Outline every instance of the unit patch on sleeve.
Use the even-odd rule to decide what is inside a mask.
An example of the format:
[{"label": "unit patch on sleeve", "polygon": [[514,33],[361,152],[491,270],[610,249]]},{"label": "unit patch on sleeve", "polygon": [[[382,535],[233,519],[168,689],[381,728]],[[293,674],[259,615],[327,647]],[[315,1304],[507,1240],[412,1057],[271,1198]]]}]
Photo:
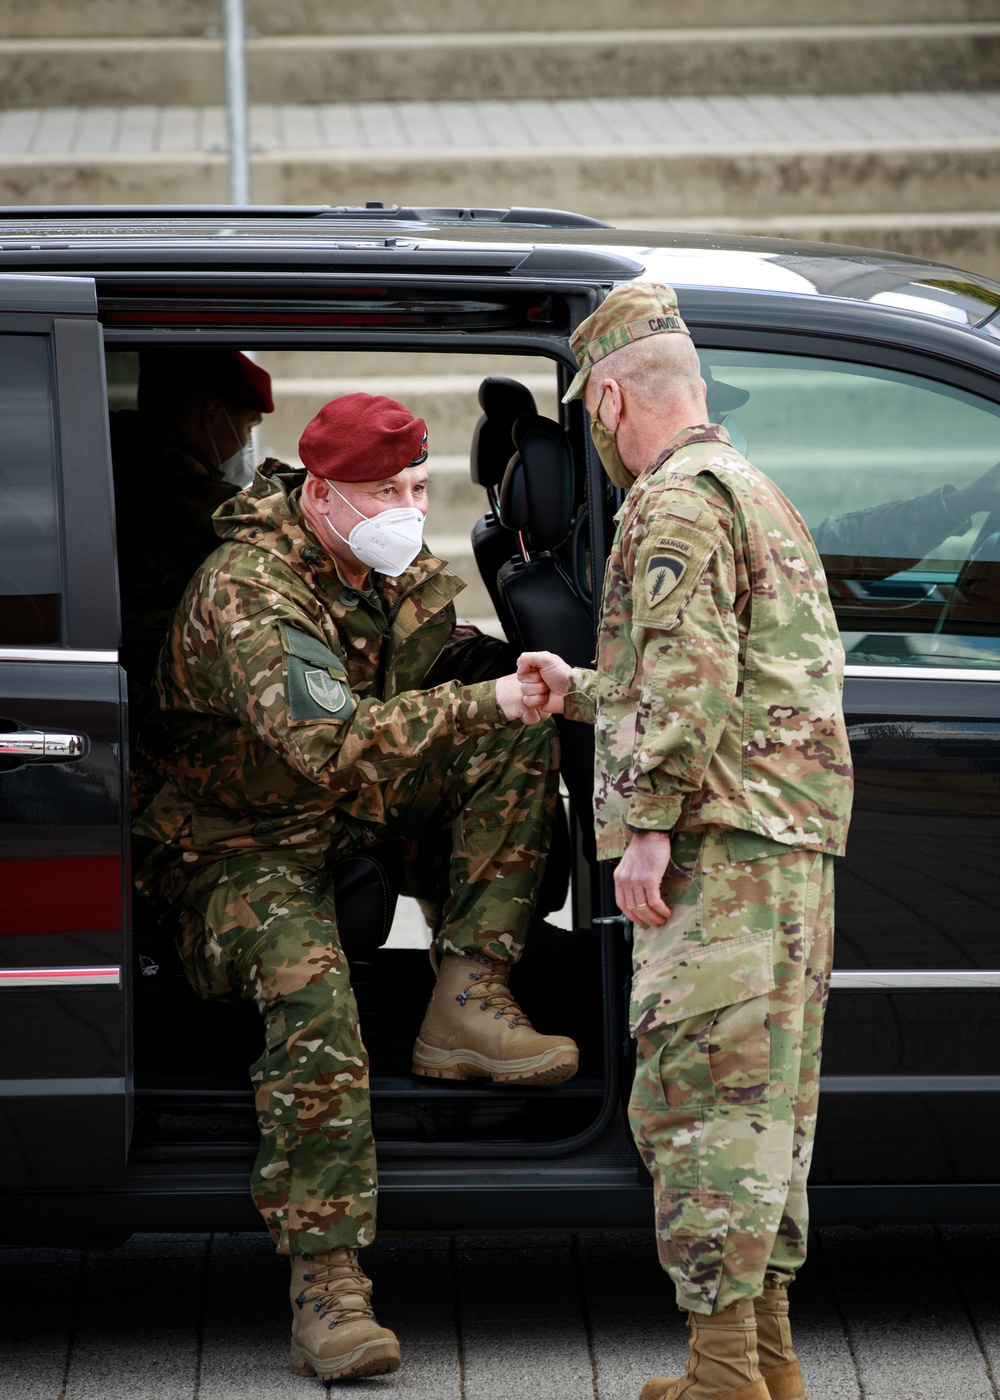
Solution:
[{"label": "unit patch on sleeve", "polygon": [[290,718],[295,722],[334,718],[341,721],[349,719],[356,709],[356,701],[350,690],[343,661],[319,639],[284,625],[280,628],[286,654],[286,684]]},{"label": "unit patch on sleeve", "polygon": [[717,544],[714,534],[687,521],[671,509],[672,503],[664,513],[650,522],[649,532],[639,549],[636,559],[633,583],[633,621],[637,624],[670,630],[677,625],[677,621],[703,574]]},{"label": "unit patch on sleeve", "polygon": [[669,554],[654,554],[647,560],[644,582],[646,599],[651,608],[664,600],[681,582],[687,567],[686,562]]},{"label": "unit patch on sleeve", "polygon": [[304,679],[310,696],[325,710],[333,714],[342,714],[347,698],[347,690],[342,682],[331,677],[327,671],[311,669],[304,672]]}]

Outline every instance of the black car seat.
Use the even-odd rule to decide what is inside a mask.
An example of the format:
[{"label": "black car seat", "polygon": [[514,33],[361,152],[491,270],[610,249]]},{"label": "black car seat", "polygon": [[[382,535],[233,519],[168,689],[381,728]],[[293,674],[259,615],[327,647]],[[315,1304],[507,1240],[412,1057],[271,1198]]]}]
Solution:
[{"label": "black car seat", "polygon": [[[584,519],[582,513],[574,519],[574,466],[567,433],[553,421],[535,414],[520,418],[514,427],[515,452],[510,460],[500,488],[498,503],[501,524],[518,539],[520,557],[508,561],[499,570],[498,585],[513,631],[512,640],[519,650],[549,650],[575,666],[592,667],[595,653],[595,623],[580,562]],[[591,726],[560,720],[563,778],[578,813],[585,853],[594,854],[592,811],[594,742]],[[562,559],[557,552],[561,547],[568,553]]]},{"label": "black car seat", "polygon": [[524,650],[552,650],[574,665],[593,665],[595,638],[593,614],[557,551],[579,534],[574,528],[574,469],[569,441],[563,429],[553,421],[535,414],[519,419],[514,429],[515,447],[501,485],[498,504],[501,523],[516,541],[518,556],[505,562],[499,570],[498,587],[514,626],[516,644]]},{"label": "black car seat", "polygon": [[470,455],[471,481],[485,489],[491,509],[473,526],[471,540],[477,566],[508,639],[513,640],[510,624],[497,583],[499,571],[518,551],[517,537],[500,524],[498,517],[498,492],[514,448],[512,432],[515,423],[522,415],[536,415],[536,404],[530,391],[518,381],[500,376],[490,376],[483,380],[478,391],[479,403],[483,410],[474,431]]}]

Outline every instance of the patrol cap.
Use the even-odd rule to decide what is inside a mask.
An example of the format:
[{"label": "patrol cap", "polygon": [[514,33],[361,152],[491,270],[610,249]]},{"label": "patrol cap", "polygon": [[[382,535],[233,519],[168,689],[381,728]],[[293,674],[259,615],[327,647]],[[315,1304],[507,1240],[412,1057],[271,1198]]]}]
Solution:
[{"label": "patrol cap", "polygon": [[392,477],[410,466],[418,465],[427,459],[427,432],[425,420],[416,417],[402,404],[387,397],[358,392],[342,396],[327,403],[307,425],[299,441],[299,455],[304,466],[313,475],[337,481],[370,481]]},{"label": "patrol cap", "polygon": [[262,413],[274,411],[270,374],[242,353],[234,350],[153,350],[139,351],[138,405],[141,410],[154,412],[157,406],[168,404],[176,408],[219,397],[231,408],[254,409]]},{"label": "patrol cap", "polygon": [[599,308],[583,321],[571,335],[570,344],[580,368],[563,399],[564,403],[580,396],[584,391],[591,370],[601,359],[626,345],[650,336],[665,333],[690,334],[679,313],[676,294],[671,286],[640,280],[615,287]]}]

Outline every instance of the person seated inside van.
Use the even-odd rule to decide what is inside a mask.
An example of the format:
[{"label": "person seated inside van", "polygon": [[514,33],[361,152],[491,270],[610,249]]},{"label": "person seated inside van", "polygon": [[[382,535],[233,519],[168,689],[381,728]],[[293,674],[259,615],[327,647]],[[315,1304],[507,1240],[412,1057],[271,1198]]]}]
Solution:
[{"label": "person seated inside van", "polygon": [[274,407],[270,375],[241,352],[224,350],[140,351],[137,408],[111,414],[111,442],[116,501],[116,530],[122,614],[122,663],[128,675],[130,726],[134,731],[148,705],[150,680],[174,611],[190,578],[219,542],[212,523],[213,512],[253,478],[252,431]]}]

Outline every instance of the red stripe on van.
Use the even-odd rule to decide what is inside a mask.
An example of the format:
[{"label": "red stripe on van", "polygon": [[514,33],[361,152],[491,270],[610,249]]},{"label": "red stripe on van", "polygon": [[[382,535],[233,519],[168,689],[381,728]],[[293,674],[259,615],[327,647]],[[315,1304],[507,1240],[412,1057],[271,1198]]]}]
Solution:
[{"label": "red stripe on van", "polygon": [[59,933],[83,931],[119,931],[123,925],[121,860],[116,857],[75,857],[62,859],[0,860],[0,935]]}]

